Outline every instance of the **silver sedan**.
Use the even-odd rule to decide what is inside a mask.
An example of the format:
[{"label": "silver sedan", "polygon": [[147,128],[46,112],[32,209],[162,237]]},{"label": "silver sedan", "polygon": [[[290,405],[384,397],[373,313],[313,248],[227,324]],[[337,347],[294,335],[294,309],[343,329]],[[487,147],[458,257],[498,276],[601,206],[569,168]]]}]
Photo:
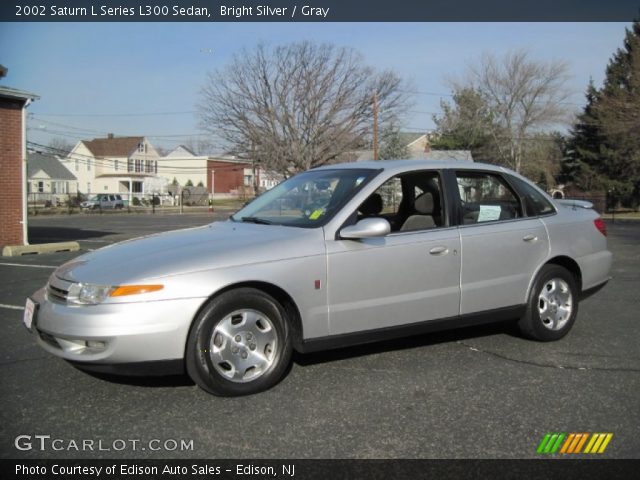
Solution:
[{"label": "silver sedan", "polygon": [[607,248],[605,224],[587,202],[554,200],[520,175],[504,168],[468,162],[429,162],[414,160],[356,163],[327,166],[296,175],[257,198],[226,221],[198,228],[163,233],[120,243],[84,255],[56,269],[45,286],[27,299],[24,321],[43,349],[86,370],[139,374],[187,372],[201,388],[216,395],[240,395],[258,392],[276,384],[286,372],[292,351],[309,352],[481,323],[514,319],[524,336],[541,341],[558,340],[567,334],[576,320],[579,300],[607,283],[612,257]]}]

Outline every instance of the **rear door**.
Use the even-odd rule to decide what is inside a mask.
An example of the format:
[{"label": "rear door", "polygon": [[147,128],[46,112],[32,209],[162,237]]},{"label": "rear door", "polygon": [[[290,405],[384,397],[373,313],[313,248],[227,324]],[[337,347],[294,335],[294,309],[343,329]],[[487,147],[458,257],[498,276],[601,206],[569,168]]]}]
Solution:
[{"label": "rear door", "polygon": [[549,242],[545,227],[538,217],[527,217],[520,198],[500,173],[474,170],[457,170],[455,175],[459,213],[461,248],[461,271],[460,280],[461,292],[460,311],[461,315],[525,304],[530,279],[548,254]]}]

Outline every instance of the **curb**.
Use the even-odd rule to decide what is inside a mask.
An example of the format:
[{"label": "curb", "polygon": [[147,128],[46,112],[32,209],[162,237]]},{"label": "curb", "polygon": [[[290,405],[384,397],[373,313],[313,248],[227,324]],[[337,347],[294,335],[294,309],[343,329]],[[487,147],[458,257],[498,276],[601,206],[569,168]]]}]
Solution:
[{"label": "curb", "polygon": [[38,254],[51,253],[65,251],[76,251],[80,249],[79,243],[74,241],[69,242],[49,243],[44,244],[28,245],[9,245],[4,247],[2,251],[2,256],[10,257],[31,254]]}]

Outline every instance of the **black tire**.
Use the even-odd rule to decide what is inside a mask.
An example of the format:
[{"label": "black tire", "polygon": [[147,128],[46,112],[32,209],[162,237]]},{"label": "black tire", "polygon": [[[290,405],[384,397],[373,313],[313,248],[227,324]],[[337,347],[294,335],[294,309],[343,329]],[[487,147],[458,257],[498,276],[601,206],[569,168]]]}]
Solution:
[{"label": "black tire", "polygon": [[[566,269],[557,265],[549,264],[542,267],[537,276],[530,294],[525,315],[519,320],[518,327],[524,336],[534,340],[546,342],[558,340],[564,337],[571,329],[576,319],[578,311],[579,293],[575,277]],[[548,303],[541,297],[544,289],[548,291],[555,283],[561,293],[562,301],[556,298],[554,303]],[[556,329],[548,316],[554,316],[559,306],[566,309],[570,304],[570,313],[567,318],[557,322]],[[541,316],[541,309],[545,311]],[[550,311],[548,315],[543,314]]]},{"label": "black tire", "polygon": [[[187,343],[185,361],[188,374],[199,387],[208,392],[220,396],[236,396],[254,394],[272,387],[282,378],[290,362],[292,350],[292,343],[285,311],[277,301],[267,294],[259,290],[251,288],[238,288],[224,293],[210,300],[197,316],[191,328]],[[219,328],[228,327],[241,314],[231,315],[240,311],[248,311],[251,316],[254,312],[265,321],[253,321],[254,325],[269,325],[268,333],[276,339],[271,342],[271,350],[263,356],[270,359],[270,365],[253,370],[259,372],[256,377],[248,380],[236,378],[231,380],[220,372],[226,372],[229,376],[241,371],[235,368],[234,362],[240,363],[244,361],[232,356],[230,348],[235,347],[237,351],[232,355],[243,354],[245,360],[249,354],[251,360],[250,344],[246,335],[252,331],[249,325],[246,331],[238,331],[238,337],[216,336]],[[214,345],[219,338],[224,342],[221,355],[228,355],[231,362],[214,360]],[[256,337],[252,350],[264,348]],[[242,336],[241,343],[234,343],[236,338]],[[241,329],[243,324],[239,322],[238,327],[230,327]],[[242,322],[250,323],[243,318]]]}]

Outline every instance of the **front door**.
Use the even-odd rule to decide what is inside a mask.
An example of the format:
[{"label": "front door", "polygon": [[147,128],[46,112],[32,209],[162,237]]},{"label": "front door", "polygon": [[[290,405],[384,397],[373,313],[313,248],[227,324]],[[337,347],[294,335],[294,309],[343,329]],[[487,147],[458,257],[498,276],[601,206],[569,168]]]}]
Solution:
[{"label": "front door", "polygon": [[450,227],[445,212],[440,178],[437,172],[427,171],[390,178],[358,208],[358,218],[377,216],[387,218],[392,226],[392,232],[384,237],[355,240],[327,240],[329,325],[331,335],[400,326],[430,320],[457,316],[459,312],[460,239],[458,229],[454,226]]}]

